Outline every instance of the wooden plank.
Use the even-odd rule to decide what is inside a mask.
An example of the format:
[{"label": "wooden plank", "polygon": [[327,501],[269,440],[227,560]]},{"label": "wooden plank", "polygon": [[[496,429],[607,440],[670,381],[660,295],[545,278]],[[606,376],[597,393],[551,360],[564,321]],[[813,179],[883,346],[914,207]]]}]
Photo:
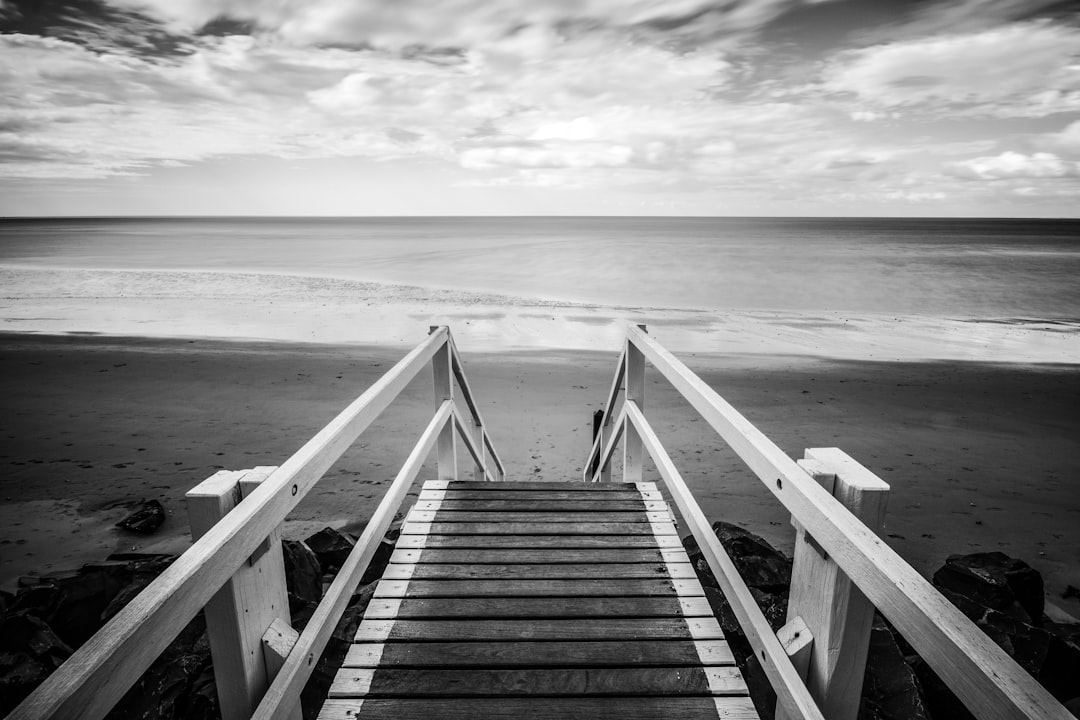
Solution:
[{"label": "wooden plank", "polygon": [[611,512],[664,512],[668,509],[664,501],[643,501],[637,493],[625,495],[627,499],[565,500],[504,499],[494,500],[455,500],[451,499],[433,500],[418,499],[412,509],[423,511],[439,510],[444,511],[466,511],[475,513],[514,512],[606,513]]},{"label": "wooden plank", "polygon": [[709,617],[713,614],[706,597],[667,597],[645,596],[641,597],[564,597],[430,598],[373,598],[366,609],[364,619],[392,619],[487,618],[624,617]]},{"label": "wooden plank", "polygon": [[596,549],[567,548],[563,549],[450,549],[432,548],[420,549],[398,548],[392,554],[390,563],[463,564],[561,564],[650,563],[664,562],[675,563],[686,563],[691,560],[683,548],[663,549],[604,548]]},{"label": "wooden plank", "polygon": [[[501,491],[501,485],[494,489],[481,491],[475,490],[421,490],[417,500],[480,500],[501,501],[510,500],[533,501],[541,500],[548,501],[573,501],[578,502],[634,500],[640,498],[651,501],[659,501],[664,499],[661,491],[640,491],[632,487],[614,492],[609,490],[594,492],[590,489],[569,491],[555,490],[517,490]],[[592,487],[585,484],[586,489]]]},{"label": "wooden plank", "polygon": [[[299,638],[299,633],[283,620],[279,618],[273,621],[262,637],[262,657],[268,678],[272,680],[280,671]],[[286,716],[294,720],[302,720],[303,716],[300,698],[295,698]]]},{"label": "wooden plank", "polygon": [[478,437],[480,441],[480,453],[483,454],[485,447],[493,460],[497,473],[491,473],[485,462],[485,474],[494,475],[497,482],[505,479],[505,469],[501,459],[495,449],[486,430],[487,426],[477,405],[471,388],[464,370],[463,364],[453,336],[448,331],[447,342],[451,350],[452,370],[464,397],[475,425],[479,429]]},{"label": "wooden plank", "polygon": [[387,580],[496,580],[541,579],[591,579],[660,578],[692,579],[698,577],[690,563],[654,563],[558,564],[481,565],[425,564],[393,564],[388,566],[382,577]]},{"label": "wooden plank", "polygon": [[[796,539],[787,620],[801,619],[814,638],[805,683],[822,711],[831,720],[855,720],[859,712],[867,653],[875,610],[873,606],[830,557],[821,553],[820,547],[800,524],[796,523]],[[805,450],[805,460],[798,463],[824,488],[872,530],[881,532],[890,487],[840,450],[832,447]],[[795,720],[781,710],[777,714],[778,720]]]},{"label": "wooden plank", "polygon": [[725,720],[757,720],[758,716],[749,698],[741,696],[725,697],[630,697],[519,698],[435,698],[413,699],[328,699],[319,713],[319,720],[402,720],[406,718],[437,718],[441,720],[524,720],[565,720],[569,718],[588,718],[592,720],[671,720],[675,718],[721,718]]},{"label": "wooden plank", "polygon": [[673,523],[624,522],[566,522],[560,523],[538,522],[450,522],[419,523],[407,522],[402,525],[401,535],[608,535],[676,535],[676,530]]},{"label": "wooden plank", "polygon": [[[634,402],[640,411],[645,409],[645,360],[640,350],[627,339],[626,344],[625,397],[624,404]],[[641,439],[636,429],[631,423],[625,427],[625,436],[623,440],[623,482],[641,482],[642,474],[643,448]],[[643,332],[645,326],[639,326]]]},{"label": "wooden plank", "polygon": [[[453,381],[451,367],[451,350],[448,342],[442,345],[434,354],[431,361],[433,376],[434,402],[436,411],[447,401],[453,401]],[[443,426],[438,438],[437,448],[438,474],[440,480],[457,480],[456,428],[452,421]],[[433,325],[430,330],[434,334],[439,328]]]},{"label": "wooden plank", "polygon": [[350,645],[342,667],[443,667],[447,668],[527,666],[532,667],[655,666],[673,666],[702,664],[717,666],[730,666],[736,663],[726,640],[600,641],[522,641],[395,643],[366,643]]},{"label": "wooden plank", "polygon": [[482,622],[464,620],[362,620],[354,637],[356,642],[452,641],[561,640],[722,640],[724,636],[716,619],[710,618],[619,618],[597,619],[493,619]]},{"label": "wooden plank", "polygon": [[563,548],[595,549],[606,548],[653,548],[676,549],[682,547],[680,538],[675,534],[659,536],[647,535],[552,535],[548,536],[528,535],[445,535],[407,534],[399,537],[396,548],[443,548],[510,549],[527,548],[540,549]]},{"label": "wooden plank", "polygon": [[766,487],[797,519],[854,582],[976,716],[987,720],[1042,717],[1068,719],[1068,711],[971,621],[937,591],[932,585],[805,473],[796,463],[703,381],[652,338],[630,326],[627,334],[652,364],[671,383],[756,474]]},{"label": "wooden plank", "polygon": [[344,668],[338,672],[328,692],[328,698],[365,697],[440,697],[497,696],[501,698],[521,696],[541,696],[718,695],[747,695],[747,690],[737,667],[700,667],[685,666],[660,668],[510,668],[490,669]]},{"label": "wooden plank", "polygon": [[344,410],[274,472],[222,522],[218,523],[68,659],[62,668],[51,675],[8,716],[13,720],[52,718],[102,718],[216,592],[296,506],[330,466],[383,411],[449,337],[445,329],[428,337]]},{"label": "wooden plank", "polygon": [[692,597],[705,595],[699,581],[667,579],[595,580],[469,580],[465,581],[439,580],[399,581],[383,580],[376,586],[375,597],[570,597],[593,596],[606,597],[629,596],[674,596]]},{"label": "wooden plank", "polygon": [[656,482],[643,482],[628,484],[618,482],[614,483],[596,484],[562,481],[509,481],[501,483],[494,483],[467,481],[456,481],[452,482],[435,480],[424,481],[423,490],[452,490],[489,491],[499,493],[514,491],[550,491],[581,492],[623,492],[635,490],[658,491]]},{"label": "wooden plank", "polygon": [[[263,635],[275,620],[283,620],[287,625],[290,618],[279,529],[275,529],[259,552],[239,568],[206,605],[205,614],[222,717],[226,720],[247,720],[257,705],[270,682],[261,651]],[[276,467],[259,467],[252,470],[218,472],[185,494],[192,539],[199,539],[237,506],[243,496],[249,495]]]},{"label": "wooden plank", "polygon": [[444,510],[432,511],[414,510],[409,512],[405,520],[406,523],[520,523],[549,523],[553,524],[578,523],[614,524],[627,523],[672,522],[672,517],[670,512],[523,512],[503,512],[499,513]]}]

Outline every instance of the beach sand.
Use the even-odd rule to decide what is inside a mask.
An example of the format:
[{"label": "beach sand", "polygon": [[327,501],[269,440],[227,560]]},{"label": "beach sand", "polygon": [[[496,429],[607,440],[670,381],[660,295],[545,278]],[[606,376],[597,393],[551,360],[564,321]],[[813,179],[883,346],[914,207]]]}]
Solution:
[{"label": "beach sand", "polygon": [[[119,550],[180,552],[188,543],[183,493],[217,470],[280,464],[404,354],[402,348],[208,340],[0,334],[0,385],[5,411],[0,417],[0,586],[10,591],[21,574],[69,569]],[[806,356],[681,354],[683,360],[793,458],[807,447],[840,447],[892,485],[885,540],[920,571],[929,575],[950,554],[995,549],[1025,560],[1044,574],[1050,601],[1078,615],[1080,602],[1060,599],[1066,585],[1080,586],[1080,374],[1075,365],[825,360]],[[459,337],[465,367],[510,479],[577,481],[590,443],[592,412],[602,404],[614,369],[616,352],[542,351],[473,352]],[[789,552],[794,533],[782,506],[655,371],[648,371],[646,412],[708,516],[747,526]],[[285,536],[302,537],[325,525],[361,528],[432,414],[431,377],[424,371],[307,497],[286,523]],[[131,501],[159,498],[170,515],[159,533],[146,539],[113,528]],[[420,479],[435,477],[431,460]],[[660,479],[649,465],[645,479]]]}]

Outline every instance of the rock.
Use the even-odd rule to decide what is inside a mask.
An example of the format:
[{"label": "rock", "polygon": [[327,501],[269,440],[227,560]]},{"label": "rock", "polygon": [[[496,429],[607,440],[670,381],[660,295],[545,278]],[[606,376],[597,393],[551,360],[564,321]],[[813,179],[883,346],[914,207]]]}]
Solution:
[{"label": "rock", "polygon": [[1041,575],[1026,563],[998,552],[948,556],[945,565],[933,574],[933,584],[940,589],[962,596],[978,604],[1038,627],[1042,624],[1044,605],[1044,589]]},{"label": "rock", "polygon": [[975,720],[974,716],[970,713],[959,699],[923,659],[916,657],[911,666],[922,688],[924,701],[933,718],[952,720]]},{"label": "rock", "polygon": [[0,622],[0,714],[5,715],[9,712],[66,659],[72,654],[71,648],[60,639],[44,621],[23,611],[6,615]]},{"label": "rock", "polygon": [[305,540],[306,545],[317,555],[324,572],[333,572],[339,569],[346,560],[354,545],[353,541],[346,535],[332,528],[326,527]]},{"label": "rock", "polygon": [[354,637],[358,626],[374,592],[377,582],[373,582],[354,594],[336,627],[301,694],[301,704],[305,720],[312,720],[316,718],[337,672]]},{"label": "rock", "polygon": [[[711,525],[714,532],[729,555],[747,586],[772,593],[781,592],[786,595],[791,579],[792,561],[762,538],[736,525],[718,521]],[[704,582],[708,579],[715,587],[715,580],[693,537],[689,536],[682,541]]]},{"label": "rock", "polygon": [[144,501],[140,508],[116,524],[120,528],[137,534],[146,535],[152,534],[158,530],[166,518],[165,510],[159,501],[155,500]]},{"label": "rock", "polygon": [[365,585],[380,579],[392,555],[397,540],[400,535],[400,529],[391,529],[380,542],[361,580],[361,585]]},{"label": "rock", "polygon": [[131,575],[131,581],[112,600],[102,613],[101,619],[104,623],[110,619],[164,571],[177,557],[173,555],[157,554],[118,553],[108,556],[109,561],[123,561],[127,563],[127,568]]},{"label": "rock", "polygon": [[299,630],[305,625],[322,596],[321,568],[319,560],[309,547],[301,541],[283,540],[282,545],[287,590],[293,627]]},{"label": "rock", "polygon": [[103,626],[102,614],[117,595],[130,583],[132,574],[125,563],[107,563],[89,564],[74,573],[56,574],[40,578],[37,585],[31,586],[26,584],[16,597],[12,610],[29,612],[45,620],[61,639],[70,646],[77,648]]},{"label": "rock", "polygon": [[1039,675],[1039,681],[1060,701],[1065,702],[1073,698],[1080,697],[1080,624],[1067,624],[1046,622],[1043,628],[1051,635],[1045,662]]},{"label": "rock", "polygon": [[870,637],[866,669],[863,684],[863,695],[858,716],[859,720],[930,720],[930,715],[923,697],[921,685],[913,670],[907,663],[895,636],[881,616],[875,614]]}]

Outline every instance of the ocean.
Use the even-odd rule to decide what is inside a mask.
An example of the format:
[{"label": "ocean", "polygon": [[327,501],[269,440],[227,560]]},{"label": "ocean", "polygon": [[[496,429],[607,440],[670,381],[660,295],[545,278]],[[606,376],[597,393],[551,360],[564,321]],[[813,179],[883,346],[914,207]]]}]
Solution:
[{"label": "ocean", "polygon": [[[107,298],[173,298],[176,302],[228,296],[266,305],[278,296],[295,304],[337,302],[356,319],[357,303],[382,308],[377,327],[388,315],[387,303],[408,304],[413,322],[441,314],[429,304],[454,305],[456,315],[486,307],[488,316],[515,307],[605,310],[600,318],[627,319],[634,312],[675,311],[682,325],[757,313],[805,314],[798,326],[804,330],[815,320],[913,318],[925,324],[934,320],[1040,324],[1040,330],[1072,333],[1080,324],[1080,220],[574,217],[417,218],[125,218],[0,220],[0,274],[9,303],[5,322],[8,330],[89,330],[101,332],[200,333],[198,311],[184,311],[173,325],[154,324],[152,310],[132,308],[131,323],[111,305],[97,309],[109,322],[95,326],[92,308],[55,323],[56,304],[40,308],[43,297],[90,298],[100,307]],[[293,320],[283,316],[254,321],[203,319],[207,334],[326,340],[338,337],[298,310]],[[506,332],[527,346],[531,329],[504,324],[481,331],[488,340]],[[555,343],[580,346],[584,340],[576,336]],[[33,322],[34,312],[54,322]],[[371,340],[346,333],[345,341]]]}]

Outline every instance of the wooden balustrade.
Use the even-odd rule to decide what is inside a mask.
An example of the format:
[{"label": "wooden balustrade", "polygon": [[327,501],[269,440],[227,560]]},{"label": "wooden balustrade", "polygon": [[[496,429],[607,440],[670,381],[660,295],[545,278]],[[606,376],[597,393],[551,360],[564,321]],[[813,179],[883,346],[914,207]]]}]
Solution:
[{"label": "wooden balustrade", "polygon": [[[257,702],[254,718],[297,718],[298,696],[384,533],[428,454],[437,443],[440,478],[457,479],[454,434],[458,431],[475,464],[474,477],[503,480],[506,474],[475,403],[448,327],[435,327],[424,340],[279,467],[217,476],[198,486],[189,500],[194,544],[78,650],[7,717],[11,720],[104,717],[188,622],[206,605],[214,660],[225,720],[248,716]],[[436,412],[305,629],[298,637],[288,628],[283,575],[276,570],[281,561],[278,530],[282,522],[324,474],[430,361],[433,368]],[[472,417],[465,420],[452,403],[455,378]]]},{"label": "wooden balustrade", "polygon": [[[610,463],[617,444],[625,436],[629,447],[624,452],[624,478],[640,478],[640,458],[633,444],[641,440],[659,470],[740,621],[779,698],[781,718],[853,718],[857,712],[869,633],[874,607],[884,615],[977,717],[986,719],[1053,718],[1067,720],[1072,715],[1010,657],[877,536],[889,487],[839,449],[810,449],[801,464],[791,459],[712,389],[640,327],[630,326],[605,405],[605,431],[597,436],[584,465],[586,481],[606,481],[611,479]],[[642,413],[643,377],[639,355],[661,373],[751,469],[790,513],[798,530],[789,623],[776,638],[748,604],[743,585]],[[620,390],[624,395],[621,412],[612,419]]]}]

